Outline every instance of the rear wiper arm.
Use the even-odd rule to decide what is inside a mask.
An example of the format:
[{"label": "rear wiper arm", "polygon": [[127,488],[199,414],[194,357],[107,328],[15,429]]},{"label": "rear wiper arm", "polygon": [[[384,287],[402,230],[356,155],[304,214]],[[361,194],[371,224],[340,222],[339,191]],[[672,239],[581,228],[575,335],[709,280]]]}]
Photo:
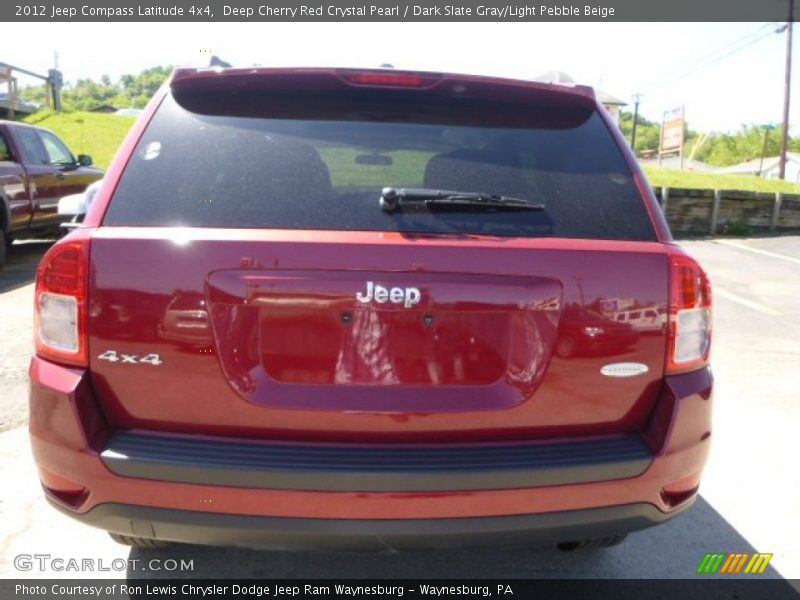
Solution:
[{"label": "rear wiper arm", "polygon": [[478,192],[471,192],[417,188],[400,188],[386,187],[382,189],[380,204],[384,211],[391,212],[400,209],[403,204],[444,205],[456,206],[460,205],[515,210],[544,210],[544,204],[531,202],[526,200],[512,197]]}]

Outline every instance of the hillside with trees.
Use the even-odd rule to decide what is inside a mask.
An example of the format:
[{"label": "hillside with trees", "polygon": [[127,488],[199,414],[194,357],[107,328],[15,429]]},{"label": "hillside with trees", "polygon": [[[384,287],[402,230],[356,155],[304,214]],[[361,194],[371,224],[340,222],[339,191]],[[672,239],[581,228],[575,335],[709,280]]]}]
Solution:
[{"label": "hillside with trees", "polygon": [[[65,111],[89,111],[104,105],[112,105],[118,108],[142,108],[171,73],[172,66],[157,66],[145,70],[137,74],[125,74],[117,81],[112,81],[108,75],[103,75],[99,81],[88,79],[79,79],[73,83],[68,82],[62,90],[62,106]],[[20,92],[21,97],[30,102],[46,104],[44,85],[24,87]]]},{"label": "hillside with trees", "polygon": [[[737,133],[710,133],[706,140],[694,155],[694,159],[717,166],[726,166],[736,164],[760,157],[764,151],[766,156],[777,156],[780,150],[781,127],[768,131],[765,148],[765,130],[755,125],[742,125]],[[637,120],[636,147],[636,155],[640,157],[645,150],[658,150],[660,137],[660,124],[639,116]],[[701,137],[701,133],[687,128],[684,149],[684,155],[688,157]],[[630,140],[633,121],[632,113],[623,111],[620,116],[620,126],[626,138]],[[789,139],[789,151],[800,152],[800,137],[794,137]]]}]

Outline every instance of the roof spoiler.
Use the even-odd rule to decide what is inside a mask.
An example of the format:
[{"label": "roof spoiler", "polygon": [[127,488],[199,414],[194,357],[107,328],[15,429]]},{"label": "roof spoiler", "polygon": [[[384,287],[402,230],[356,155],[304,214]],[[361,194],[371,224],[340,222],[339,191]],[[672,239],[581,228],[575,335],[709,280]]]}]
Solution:
[{"label": "roof spoiler", "polygon": [[177,68],[169,82],[173,92],[182,93],[224,91],[260,91],[302,89],[317,91],[344,89],[348,87],[403,88],[423,90],[447,95],[519,100],[554,95],[585,105],[596,104],[596,97],[593,88],[568,82],[547,82],[469,75],[387,69],[288,68],[271,68],[261,67],[239,68],[205,67],[201,68]]}]

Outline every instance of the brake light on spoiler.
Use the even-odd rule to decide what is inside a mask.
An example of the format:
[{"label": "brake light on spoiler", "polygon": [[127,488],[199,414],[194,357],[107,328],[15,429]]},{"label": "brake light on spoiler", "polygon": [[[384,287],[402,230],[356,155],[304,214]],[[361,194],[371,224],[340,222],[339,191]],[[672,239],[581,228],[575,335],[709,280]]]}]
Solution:
[{"label": "brake light on spoiler", "polygon": [[422,88],[429,87],[433,85],[442,78],[438,75],[432,74],[380,71],[339,71],[340,77],[345,81],[353,85],[379,87]]}]

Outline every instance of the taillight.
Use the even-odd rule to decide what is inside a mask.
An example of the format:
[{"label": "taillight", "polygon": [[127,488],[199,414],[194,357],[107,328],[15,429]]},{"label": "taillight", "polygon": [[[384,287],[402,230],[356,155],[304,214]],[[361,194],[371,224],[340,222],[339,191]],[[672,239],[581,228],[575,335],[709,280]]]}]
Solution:
[{"label": "taillight", "polygon": [[403,87],[418,88],[429,87],[441,79],[438,75],[409,73],[385,71],[341,71],[339,74],[344,80],[353,85],[383,87]]},{"label": "taillight", "polygon": [[42,358],[77,366],[88,366],[87,329],[87,299],[89,238],[85,237],[57,243],[44,256],[37,271],[35,299],[34,330],[36,354]]},{"label": "taillight", "polygon": [[666,371],[671,374],[680,373],[698,369],[708,364],[711,338],[711,308],[712,302],[710,282],[705,272],[691,257],[681,254],[672,254],[670,258],[670,295],[669,318],[667,333],[667,352]]}]

